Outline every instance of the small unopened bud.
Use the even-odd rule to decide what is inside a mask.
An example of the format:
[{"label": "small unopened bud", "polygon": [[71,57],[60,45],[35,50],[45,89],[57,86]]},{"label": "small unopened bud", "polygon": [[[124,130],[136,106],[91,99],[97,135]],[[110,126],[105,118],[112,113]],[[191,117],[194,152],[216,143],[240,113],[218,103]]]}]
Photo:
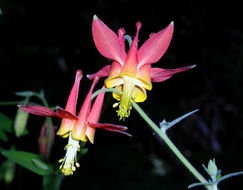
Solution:
[{"label": "small unopened bud", "polygon": [[217,167],[214,159],[212,160],[210,160],[208,164],[208,172],[211,177],[212,175],[212,177],[217,175]]},{"label": "small unopened bud", "polygon": [[[53,145],[55,136],[55,126],[52,125],[52,123],[48,123],[46,120],[41,128],[40,135],[38,139],[39,148],[39,152],[44,158],[48,158],[50,154],[51,149]],[[49,124],[50,130],[47,129],[48,127]]]},{"label": "small unopened bud", "polygon": [[26,128],[29,114],[28,112],[25,112],[20,109],[18,109],[16,115],[14,122],[14,130],[17,137],[21,137],[19,136],[23,135],[24,132]]},{"label": "small unopened bud", "polygon": [[4,175],[4,180],[6,184],[10,184],[13,180],[15,175],[15,170],[16,166],[15,168],[15,163],[14,163],[11,161],[8,160],[4,162],[5,168],[4,174],[3,177]]}]

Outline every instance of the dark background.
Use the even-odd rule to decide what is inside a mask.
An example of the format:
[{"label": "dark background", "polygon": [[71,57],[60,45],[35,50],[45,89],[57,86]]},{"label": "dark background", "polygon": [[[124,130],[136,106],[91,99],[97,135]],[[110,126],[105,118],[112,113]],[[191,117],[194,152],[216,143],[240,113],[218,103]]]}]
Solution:
[{"label": "dark background", "polygon": [[[233,1],[220,2],[202,1],[131,1],[125,0],[69,1],[65,0],[53,1],[28,1],[0,0],[0,7],[3,13],[0,17],[0,101],[13,101],[22,99],[16,96],[14,92],[27,90],[36,91],[45,90],[45,96],[51,106],[58,105],[64,107],[77,69],[82,69],[85,74],[93,73],[111,62],[99,54],[92,40],[91,27],[92,20],[94,13],[115,32],[121,27],[125,28],[127,34],[134,36],[136,31],[135,23],[140,20],[143,24],[139,37],[140,45],[148,38],[150,33],[157,32],[167,26],[173,20],[175,24],[175,29],[172,41],[163,58],[153,67],[174,68],[196,64],[196,68],[176,75],[167,81],[153,84],[153,90],[148,93],[148,100],[140,105],[157,124],[164,119],[169,121],[195,109],[200,109],[197,113],[186,119],[167,133],[182,152],[200,172],[204,172],[201,164],[207,165],[209,159],[215,158],[218,166],[224,174],[243,170],[243,157],[242,146],[243,132],[242,101],[243,89],[242,64],[243,60],[242,5]],[[73,177],[68,177],[63,180],[61,189],[71,188],[92,190],[107,189],[127,190],[134,189],[146,190],[173,189],[185,189],[196,180],[161,141],[157,139],[147,125],[133,109],[131,115],[125,122],[119,122],[112,105],[115,101],[107,93],[100,121],[126,125],[133,137],[131,138],[118,134],[97,130],[94,145],[87,144],[89,151],[80,162],[81,166]],[[16,140],[16,149],[38,153],[38,147],[37,140],[43,119],[36,116],[31,116],[28,125],[29,135]],[[24,169],[22,175],[17,175],[12,185],[3,187],[9,189],[13,188],[22,189],[34,179],[36,184],[30,188],[41,189],[41,177],[35,175]],[[57,137],[51,157],[53,162],[64,155],[65,140]],[[243,189],[242,176],[228,180],[220,185],[221,189]],[[91,82],[84,77],[81,83],[79,101],[80,106],[90,86]],[[1,112],[13,118],[16,113],[16,106],[0,107]],[[55,124],[59,125],[60,121],[55,119]]]}]

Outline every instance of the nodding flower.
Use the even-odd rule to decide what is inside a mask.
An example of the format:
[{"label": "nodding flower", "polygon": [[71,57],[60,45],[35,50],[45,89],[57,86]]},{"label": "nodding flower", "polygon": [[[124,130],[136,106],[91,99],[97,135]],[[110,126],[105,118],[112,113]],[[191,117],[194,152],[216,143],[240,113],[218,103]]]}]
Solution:
[{"label": "nodding flower", "polygon": [[174,23],[172,22],[164,29],[156,33],[151,34],[149,39],[138,49],[138,38],[140,29],[142,25],[140,21],[136,23],[137,31],[135,36],[127,53],[125,49],[125,41],[126,37],[124,28],[120,28],[117,35],[94,14],[92,28],[93,40],[99,52],[105,57],[114,61],[111,65],[107,65],[94,75],[87,75],[90,80],[99,73],[104,76],[109,76],[105,82],[106,88],[115,88],[121,91],[121,94],[113,93],[113,96],[118,102],[113,105],[113,107],[119,106],[119,110],[116,110],[120,119],[130,116],[131,104],[132,101],[139,102],[144,102],[147,97],[146,90],[152,90],[152,82],[161,82],[168,79],[176,73],[193,68],[195,65],[173,69],[151,68],[151,64],[156,63],[165,53],[171,41],[174,28]]},{"label": "nodding flower", "polygon": [[93,90],[95,86],[99,79],[99,75],[93,76],[93,82],[89,91],[84,101],[78,116],[76,116],[76,107],[80,81],[82,77],[82,73],[79,69],[76,74],[75,82],[69,96],[65,109],[57,107],[55,112],[50,109],[46,107],[40,106],[23,106],[19,105],[19,108],[24,111],[37,115],[49,117],[58,117],[62,119],[61,126],[56,134],[64,138],[68,137],[68,144],[65,146],[66,154],[64,158],[59,160],[61,163],[60,169],[64,175],[72,175],[73,173],[79,165],[76,157],[77,153],[80,149],[79,140],[84,142],[88,140],[92,143],[94,142],[94,136],[96,128],[98,128],[121,133],[130,136],[130,134],[126,133],[127,127],[123,126],[111,124],[103,124],[98,122],[102,107],[104,98],[104,92],[99,94],[96,98],[92,106],[91,107],[92,102],[91,98]]}]

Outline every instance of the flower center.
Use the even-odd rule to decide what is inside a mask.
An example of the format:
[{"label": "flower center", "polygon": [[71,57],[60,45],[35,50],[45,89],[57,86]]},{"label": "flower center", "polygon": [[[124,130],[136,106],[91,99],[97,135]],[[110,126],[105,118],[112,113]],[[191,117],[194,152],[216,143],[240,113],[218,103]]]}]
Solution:
[{"label": "flower center", "polygon": [[119,108],[117,111],[118,116],[120,116],[120,119],[127,117],[130,115],[130,111],[132,108],[131,102],[133,97],[133,93],[135,85],[135,81],[134,78],[126,76],[123,76],[124,80],[124,82],[122,92]]},{"label": "flower center", "polygon": [[65,147],[64,150],[66,150],[66,154],[64,158],[59,160],[59,162],[61,162],[60,168],[63,174],[66,175],[72,175],[73,173],[73,172],[77,169],[75,168],[80,166],[78,162],[76,157],[77,155],[77,151],[80,151],[80,148],[79,141],[73,139],[71,133],[72,132],[69,132],[69,136],[68,143]]}]

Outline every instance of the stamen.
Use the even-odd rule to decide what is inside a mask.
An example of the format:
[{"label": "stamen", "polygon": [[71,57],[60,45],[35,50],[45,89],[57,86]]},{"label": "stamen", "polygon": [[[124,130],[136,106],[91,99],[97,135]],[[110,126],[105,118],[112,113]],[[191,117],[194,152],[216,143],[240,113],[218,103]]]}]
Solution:
[{"label": "stamen", "polygon": [[132,98],[135,85],[135,82],[133,78],[127,76],[123,76],[124,78],[123,91],[119,107],[119,111],[118,109],[117,112],[118,116],[120,116],[120,121],[122,118],[124,119],[130,115],[130,111],[132,108],[131,102],[133,97]]},{"label": "stamen", "polygon": [[81,150],[80,149],[79,141],[73,139],[70,131],[69,136],[68,144],[65,147],[64,149],[67,150],[64,158],[59,160],[60,164],[61,162],[60,169],[64,175],[73,175],[73,172],[77,169],[75,168],[80,166],[77,160],[76,155],[77,157],[77,152]]},{"label": "stamen", "polygon": [[112,107],[115,108],[121,103],[117,102],[115,103],[114,103]]}]

